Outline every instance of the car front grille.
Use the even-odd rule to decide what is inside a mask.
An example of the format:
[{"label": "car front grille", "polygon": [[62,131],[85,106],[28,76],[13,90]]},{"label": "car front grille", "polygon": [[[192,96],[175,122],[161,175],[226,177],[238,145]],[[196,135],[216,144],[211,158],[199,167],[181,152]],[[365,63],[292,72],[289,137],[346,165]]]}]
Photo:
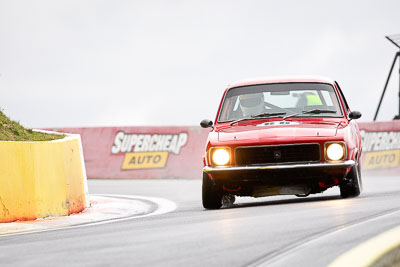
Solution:
[{"label": "car front grille", "polygon": [[288,145],[266,146],[242,147],[238,147],[235,151],[236,165],[239,166],[260,165],[273,164],[294,163],[305,162],[315,162],[320,161],[320,148],[319,144],[297,144],[293,145]]}]

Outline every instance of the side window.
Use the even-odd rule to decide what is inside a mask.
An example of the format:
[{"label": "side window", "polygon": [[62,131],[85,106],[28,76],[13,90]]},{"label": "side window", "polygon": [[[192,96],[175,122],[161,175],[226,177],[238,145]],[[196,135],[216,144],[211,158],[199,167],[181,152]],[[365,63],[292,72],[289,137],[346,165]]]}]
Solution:
[{"label": "side window", "polygon": [[341,98],[342,98],[345,108],[347,115],[350,111],[350,109],[345,98],[339,85],[335,80],[335,83],[337,87]]}]

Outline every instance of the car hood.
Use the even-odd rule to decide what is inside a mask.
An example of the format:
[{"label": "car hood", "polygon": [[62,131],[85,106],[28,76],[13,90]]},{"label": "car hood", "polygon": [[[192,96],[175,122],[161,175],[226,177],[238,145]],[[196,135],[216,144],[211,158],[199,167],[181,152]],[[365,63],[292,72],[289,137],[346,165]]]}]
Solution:
[{"label": "car hood", "polygon": [[240,126],[233,126],[228,128],[220,129],[218,132],[218,140],[223,142],[224,141],[258,139],[258,140],[273,139],[292,137],[296,139],[304,137],[332,137],[336,136],[339,123],[333,122],[309,122],[287,121],[275,121],[253,125],[255,124]]}]

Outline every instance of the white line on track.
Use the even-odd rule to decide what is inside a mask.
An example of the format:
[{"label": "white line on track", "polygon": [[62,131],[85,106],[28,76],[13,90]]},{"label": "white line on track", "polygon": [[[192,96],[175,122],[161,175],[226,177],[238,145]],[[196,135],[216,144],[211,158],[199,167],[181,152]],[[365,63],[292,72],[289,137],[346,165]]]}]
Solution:
[{"label": "white line on track", "polygon": [[111,197],[128,199],[137,200],[141,200],[148,201],[153,203],[158,207],[153,212],[146,214],[134,216],[134,215],[127,217],[118,218],[114,219],[109,219],[102,221],[66,226],[52,228],[46,229],[41,229],[21,232],[17,233],[3,234],[0,235],[0,238],[8,236],[22,235],[26,234],[30,234],[42,232],[54,231],[68,229],[88,227],[93,226],[107,224],[111,223],[131,220],[168,213],[174,211],[176,208],[176,204],[168,199],[153,197],[149,197],[129,195],[105,194],[95,194],[95,196]]},{"label": "white line on track", "polygon": [[95,194],[98,196],[110,197],[121,198],[127,198],[135,200],[143,200],[152,202],[156,204],[158,208],[154,211],[148,214],[143,215],[135,216],[135,218],[145,217],[164,214],[167,213],[174,211],[176,208],[176,204],[173,202],[169,200],[163,198],[151,197],[136,196],[128,195],[108,194]]},{"label": "white line on track", "polygon": [[364,267],[373,266],[378,260],[382,258],[393,249],[394,249],[400,245],[400,226],[392,229],[378,235],[370,239],[347,252],[343,254],[327,267],[338,267],[345,266]]},{"label": "white line on track", "polygon": [[253,262],[248,264],[247,266],[252,267],[269,266],[273,264],[279,260],[309,245],[314,242],[326,237],[348,229],[350,228],[357,227],[363,224],[383,218],[400,212],[400,208],[394,208],[394,209],[386,211],[359,219],[354,221],[342,224],[330,229],[311,235],[298,241],[293,243],[285,248],[282,248],[281,250],[270,253],[258,259]]}]

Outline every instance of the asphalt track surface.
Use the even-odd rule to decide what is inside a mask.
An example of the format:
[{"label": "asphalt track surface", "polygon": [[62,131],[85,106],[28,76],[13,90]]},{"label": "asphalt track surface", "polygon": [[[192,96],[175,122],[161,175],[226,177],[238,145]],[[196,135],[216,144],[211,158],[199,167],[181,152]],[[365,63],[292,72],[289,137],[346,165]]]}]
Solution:
[{"label": "asphalt track surface", "polygon": [[343,253],[363,242],[379,234],[400,224],[400,177],[364,177],[364,192],[360,197],[351,199],[340,199],[338,189],[331,189],[322,194],[301,198],[293,197],[241,198],[231,207],[218,210],[204,210],[201,204],[201,180],[89,180],[89,191],[93,194],[113,194],[161,197],[174,201],[178,207],[175,211],[161,215],[81,228],[77,228],[13,236],[0,237],[0,266],[69,266],[73,265],[88,266],[261,266],[326,266]]}]

